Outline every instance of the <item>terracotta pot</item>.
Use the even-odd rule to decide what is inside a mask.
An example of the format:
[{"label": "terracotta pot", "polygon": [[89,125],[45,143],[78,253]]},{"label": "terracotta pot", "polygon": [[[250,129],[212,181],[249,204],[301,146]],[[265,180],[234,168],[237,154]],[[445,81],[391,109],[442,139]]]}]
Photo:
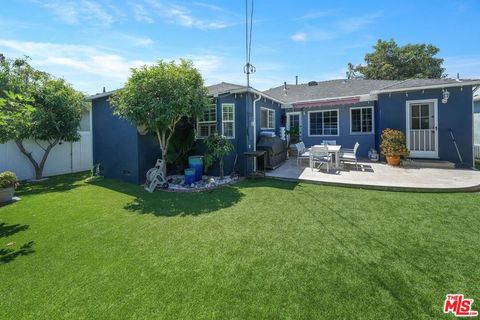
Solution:
[{"label": "terracotta pot", "polygon": [[387,159],[387,163],[392,166],[399,166],[400,162],[400,156],[387,156],[386,159]]},{"label": "terracotta pot", "polygon": [[12,197],[13,199],[15,189],[12,187],[8,188],[0,189],[0,203],[6,203],[12,201]]}]

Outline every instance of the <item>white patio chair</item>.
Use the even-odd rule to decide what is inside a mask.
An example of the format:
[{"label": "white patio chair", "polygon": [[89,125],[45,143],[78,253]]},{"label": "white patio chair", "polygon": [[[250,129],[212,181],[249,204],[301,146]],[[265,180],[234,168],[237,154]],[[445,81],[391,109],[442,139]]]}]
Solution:
[{"label": "white patio chair", "polygon": [[300,161],[305,160],[310,158],[310,152],[306,150],[305,146],[302,141],[301,143],[300,143],[295,144],[295,145],[297,149],[297,166],[299,165]]},{"label": "white patio chair", "polygon": [[336,140],[323,140],[322,144],[332,145],[336,145],[336,143],[337,145]]},{"label": "white patio chair", "polygon": [[327,166],[327,171],[329,171],[332,158],[328,151],[328,148],[326,144],[322,145],[313,146],[310,150],[310,165],[312,172],[316,163],[320,164],[319,169],[325,162]]},{"label": "white patio chair", "polygon": [[358,162],[357,151],[360,143],[356,142],[353,149],[341,148],[341,150],[339,160],[345,163],[346,162],[354,162],[357,170],[358,170]]}]

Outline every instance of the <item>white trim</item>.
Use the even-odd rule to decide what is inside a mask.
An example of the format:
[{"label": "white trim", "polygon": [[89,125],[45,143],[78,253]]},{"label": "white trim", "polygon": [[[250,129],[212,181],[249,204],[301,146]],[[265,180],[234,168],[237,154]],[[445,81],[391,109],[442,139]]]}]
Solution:
[{"label": "white trim", "polygon": [[[260,129],[263,130],[275,130],[276,126],[276,110],[265,107],[260,107]],[[267,110],[267,126],[269,123],[269,113],[272,112],[274,113],[274,119],[273,117],[274,124],[273,122],[273,127],[262,127],[262,110]]]},{"label": "white trim", "polygon": [[406,140],[407,148],[410,148],[410,116],[411,118],[410,111],[410,104],[428,104],[433,103],[434,116],[435,122],[434,124],[435,128],[435,151],[410,151],[410,157],[427,158],[439,158],[438,153],[439,155],[438,145],[439,147],[438,134],[438,99],[424,99],[420,100],[406,100]]},{"label": "white trim", "polygon": [[299,100],[291,102],[290,104],[312,103],[317,102],[327,101],[334,100],[339,100],[353,98],[359,98],[360,100],[359,102],[373,101],[369,99],[377,100],[378,97],[374,96],[376,95],[368,94],[362,94],[360,95],[340,96],[323,98],[304,100]]},{"label": "white trim", "polygon": [[[349,111],[350,121],[349,120],[350,128],[350,135],[370,135],[375,133],[375,119],[374,106],[364,106],[362,107],[351,107]],[[368,108],[372,110],[372,130],[368,132],[353,132],[352,129],[352,110],[359,109],[365,109]],[[362,120],[362,111],[360,115],[361,117],[361,122]]]},{"label": "white trim", "polygon": [[[310,137],[329,137],[340,136],[340,116],[339,109],[327,109],[323,110],[316,110],[308,111],[307,115],[308,119],[307,118],[308,124],[308,132],[307,136]],[[331,111],[336,111],[337,113],[337,134],[335,135],[311,135],[310,132],[310,114],[313,113],[319,113],[328,112]],[[322,120],[323,122],[323,118],[322,116]]]},{"label": "white trim", "polygon": [[[235,139],[235,130],[236,126],[235,121],[235,104],[233,103],[222,103],[221,108],[221,133],[228,139]],[[224,117],[223,119],[224,114],[223,110],[225,105],[231,105],[233,109],[233,120],[228,120],[224,121]],[[233,136],[225,136],[224,133],[224,122],[233,123]]]},{"label": "white trim", "polygon": [[223,92],[218,95],[221,95],[226,94],[245,93],[251,92],[261,96],[265,98],[273,101],[281,105],[283,105],[286,103],[285,102],[274,98],[258,90],[251,87],[247,90],[247,88],[246,87],[242,87],[244,88],[235,89],[228,91]]},{"label": "white trim", "polygon": [[375,90],[370,93],[372,94],[376,94],[394,92],[412,91],[416,91],[430,89],[437,89],[441,88],[458,87],[467,86],[480,85],[480,80],[476,80],[474,81],[456,82],[441,84],[430,85],[414,87],[410,87],[397,89],[389,89]]},{"label": "white trim", "polygon": [[300,140],[302,140],[303,132],[302,118],[302,114],[300,111],[296,111],[294,112],[286,112],[286,129],[289,130],[290,130],[290,115],[298,115],[299,117],[299,136]]}]

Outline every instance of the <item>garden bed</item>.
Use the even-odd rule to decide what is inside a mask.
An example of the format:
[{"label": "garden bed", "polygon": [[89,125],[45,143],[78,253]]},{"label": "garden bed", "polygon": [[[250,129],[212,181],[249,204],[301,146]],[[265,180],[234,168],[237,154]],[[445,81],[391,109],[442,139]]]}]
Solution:
[{"label": "garden bed", "polygon": [[169,184],[168,188],[162,190],[172,192],[200,192],[214,189],[226,185],[230,185],[242,180],[242,178],[235,176],[231,177],[227,176],[222,179],[216,176],[203,176],[202,179],[190,185],[185,185],[184,182],[185,180],[183,175],[172,175],[167,177],[168,184]]}]

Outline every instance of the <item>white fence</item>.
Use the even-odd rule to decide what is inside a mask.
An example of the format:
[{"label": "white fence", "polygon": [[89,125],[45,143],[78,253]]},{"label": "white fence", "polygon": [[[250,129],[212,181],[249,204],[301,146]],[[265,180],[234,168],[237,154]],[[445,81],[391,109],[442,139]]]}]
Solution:
[{"label": "white fence", "polygon": [[476,144],[474,146],[474,152],[475,158],[480,159],[480,145]]},{"label": "white fence", "polygon": [[[63,142],[55,146],[51,151],[48,157],[44,168],[43,175],[48,176],[90,170],[93,162],[91,123],[90,112],[86,112],[83,116],[79,133],[82,138],[77,142],[72,143],[68,142]],[[35,172],[33,167],[29,160],[21,153],[16,145],[12,140],[4,144],[0,144],[0,172],[8,170],[16,173],[19,180],[23,180],[35,178]],[[31,153],[38,163],[43,155],[43,151],[34,141],[27,140],[23,142],[25,147]],[[41,143],[43,147],[46,144]]]}]

